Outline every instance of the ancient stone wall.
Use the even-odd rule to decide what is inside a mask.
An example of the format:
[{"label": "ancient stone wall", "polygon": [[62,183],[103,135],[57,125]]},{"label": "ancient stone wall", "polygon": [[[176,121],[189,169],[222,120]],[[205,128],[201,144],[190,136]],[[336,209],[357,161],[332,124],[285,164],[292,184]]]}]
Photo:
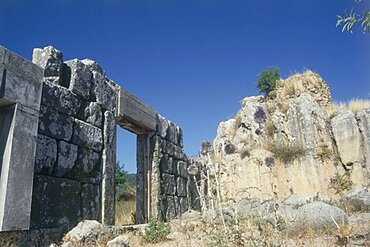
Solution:
[{"label": "ancient stone wall", "polygon": [[[170,220],[181,214],[189,209],[188,198],[188,173],[187,175],[188,160],[183,150],[183,134],[181,128],[158,114],[157,117],[157,128],[156,133],[152,136],[151,141],[154,147],[152,167],[152,185],[154,186],[152,189],[152,208],[159,208],[160,216],[165,220]],[[156,181],[162,181],[159,183]]]},{"label": "ancient stone wall", "polygon": [[[28,201],[21,207],[21,224],[12,226],[12,215],[5,210],[0,212],[0,216],[9,219],[7,230],[28,229],[54,229],[58,232],[74,227],[80,221],[86,219],[94,219],[106,224],[114,224],[115,210],[116,124],[137,134],[137,208],[136,223],[146,222],[150,216],[159,216],[164,220],[173,219],[192,207],[191,191],[192,183],[188,176],[188,167],[191,163],[183,151],[183,136],[181,128],[158,114],[155,110],[108,78],[102,68],[95,62],[89,59],[64,61],[62,53],[53,47],[49,46],[42,49],[35,49],[32,56],[34,64],[2,48],[0,52],[1,63],[0,122],[2,140],[0,144],[2,172],[1,183],[12,183]],[[27,186],[12,182],[3,168],[19,163],[21,156],[25,169],[18,171],[18,177],[27,172]],[[9,151],[13,135],[11,131],[17,127],[30,133],[19,131],[16,137],[16,145]],[[30,115],[28,120],[32,120],[32,126],[18,119],[23,113]],[[21,201],[15,194],[12,200]],[[29,148],[23,150],[22,145]],[[4,142],[8,135],[10,139]],[[9,106],[13,110],[9,113]],[[20,179],[15,176],[14,180]]]},{"label": "ancient stone wall", "polygon": [[[76,59],[64,62],[62,53],[50,46],[43,49],[35,49],[33,55],[33,62],[44,69],[44,76],[38,132],[31,219],[31,228],[73,227],[82,219],[100,219],[109,224],[114,223],[114,193],[110,196],[105,194],[108,186],[114,192],[114,184],[105,180],[105,176],[114,176],[115,152],[115,125],[114,114],[116,103],[116,84],[108,78],[98,64],[90,60],[80,60]],[[99,199],[113,196],[109,201],[111,206]],[[110,207],[106,211],[104,207]]]}]

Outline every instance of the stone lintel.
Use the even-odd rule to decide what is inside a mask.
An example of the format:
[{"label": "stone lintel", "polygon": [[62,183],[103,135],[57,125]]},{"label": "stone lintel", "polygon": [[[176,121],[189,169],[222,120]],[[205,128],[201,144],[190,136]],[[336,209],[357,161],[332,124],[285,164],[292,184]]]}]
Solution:
[{"label": "stone lintel", "polygon": [[134,133],[139,135],[144,134],[150,132],[154,132],[156,129],[156,111],[150,106],[126,90],[120,87],[119,93],[117,110],[116,114],[116,118],[117,124],[126,129]]}]

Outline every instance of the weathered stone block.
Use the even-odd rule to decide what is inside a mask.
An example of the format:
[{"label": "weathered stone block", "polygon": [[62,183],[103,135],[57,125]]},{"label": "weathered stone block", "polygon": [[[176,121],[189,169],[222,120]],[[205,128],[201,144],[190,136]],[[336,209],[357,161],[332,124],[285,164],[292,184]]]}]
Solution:
[{"label": "weathered stone block", "polygon": [[99,216],[99,210],[100,194],[100,190],[99,185],[87,184],[83,184],[82,187],[81,197],[82,209],[82,219],[85,220],[97,220]]},{"label": "weathered stone block", "polygon": [[95,95],[96,102],[100,104],[104,110],[105,109],[111,111],[115,110],[116,106],[117,95],[116,88],[116,84],[112,81],[106,77],[102,77],[95,72],[95,74],[93,71],[92,88],[92,92],[94,97]]},{"label": "weathered stone block", "polygon": [[164,193],[164,194],[169,195],[175,195],[176,191],[176,182],[175,177],[176,176],[164,173],[162,175],[162,189]]},{"label": "weathered stone block", "polygon": [[182,214],[186,212],[187,210],[188,212],[189,207],[188,202],[188,198],[186,197],[180,197],[179,199],[180,213]]},{"label": "weathered stone block", "polygon": [[174,144],[176,144],[177,140],[176,139],[176,130],[177,132],[176,125],[174,123],[170,122],[169,121],[169,126],[167,130],[167,132],[166,139],[170,142]]},{"label": "weathered stone block", "polygon": [[183,148],[183,132],[181,127],[177,126],[176,125],[177,131],[176,130],[177,136],[177,140],[176,145],[181,146],[179,147]]},{"label": "weathered stone block", "polygon": [[78,95],[83,99],[89,99],[90,95],[91,86],[92,74],[89,68],[81,61],[77,59],[73,59],[64,63],[71,68],[71,76],[69,88],[71,91]]},{"label": "weathered stone block", "polygon": [[73,118],[63,114],[58,113],[57,111],[47,107],[41,105],[40,111],[39,132],[41,133],[61,140],[70,141],[72,136],[73,122],[74,122]]},{"label": "weathered stone block", "polygon": [[168,141],[164,140],[162,142],[162,151],[167,154],[171,156],[173,156],[174,155],[175,145]]},{"label": "weathered stone block", "polygon": [[168,129],[169,128],[169,124],[168,120],[167,120],[159,114],[157,114],[156,121],[157,119],[156,130],[157,134],[163,138],[166,138]]},{"label": "weathered stone block", "polygon": [[102,133],[101,129],[77,119],[75,119],[75,125],[73,133],[72,142],[80,147],[84,147],[91,148],[98,152],[102,150],[103,146]]},{"label": "weathered stone block", "polygon": [[177,174],[182,177],[185,178],[189,177],[188,176],[187,169],[187,162],[186,162],[179,160],[177,163]]},{"label": "weathered stone block", "polygon": [[84,108],[82,114],[82,119],[86,122],[91,124],[97,127],[101,127],[103,122],[103,117],[101,107],[98,103],[94,102],[89,102]]},{"label": "weathered stone block", "polygon": [[179,177],[177,179],[177,195],[180,196],[186,197],[187,195],[187,180],[183,178]]},{"label": "weathered stone block", "polygon": [[163,174],[163,172],[173,174],[173,162],[172,157],[168,157],[168,155],[164,155],[161,159],[160,164],[160,170]]},{"label": "weathered stone block", "polygon": [[102,181],[102,173],[99,171],[94,171],[88,174],[82,174],[76,177],[74,177],[74,179],[78,179],[81,183],[90,183],[96,185],[100,185],[100,184]]},{"label": "weathered stone block", "polygon": [[46,228],[69,227],[76,225],[81,219],[81,201],[80,199],[81,187],[80,183],[75,181],[51,177],[40,175],[36,175],[34,179],[34,187],[32,201],[31,228]]},{"label": "weathered stone block", "polygon": [[106,111],[104,114],[104,138],[103,143],[104,141],[104,146],[112,145],[113,142],[115,137],[116,131],[115,132],[116,125],[113,113],[109,111]]},{"label": "weathered stone block", "polygon": [[38,48],[34,49],[33,52],[32,58],[32,62],[44,69],[44,77],[58,77],[58,82],[61,75],[63,61],[63,57],[62,53],[58,50],[51,46],[47,46],[42,49]]},{"label": "weathered stone block", "polygon": [[54,172],[55,176],[61,177],[63,176],[72,169],[75,164],[75,162],[77,158],[77,151],[78,149],[76,145],[70,144],[63,141],[58,142],[58,161],[55,167],[55,171]]},{"label": "weathered stone block", "polygon": [[55,139],[39,134],[37,140],[36,158],[35,167],[35,172],[39,174],[51,175],[53,171],[53,168],[55,164],[57,156],[57,143]]},{"label": "weathered stone block", "polygon": [[40,106],[41,91],[43,75],[43,70],[38,66],[1,46],[0,47],[0,64],[0,100],[6,100],[17,103],[34,110],[38,111]]},{"label": "weathered stone block", "polygon": [[174,196],[165,196],[161,198],[161,214],[163,219],[167,221],[168,221],[176,217],[177,214],[176,209],[176,204]]},{"label": "weathered stone block", "polygon": [[80,105],[81,105],[78,99],[76,94],[73,93],[69,90],[63,87],[56,85],[51,84],[50,82],[44,81],[42,93],[42,105],[53,108],[61,112],[71,116],[76,116],[79,111]]},{"label": "weathered stone block", "polygon": [[91,173],[97,166],[100,160],[100,155],[92,150],[90,149],[84,148],[80,148],[78,151],[78,155],[77,159],[76,164],[73,170],[76,174],[89,173]]}]

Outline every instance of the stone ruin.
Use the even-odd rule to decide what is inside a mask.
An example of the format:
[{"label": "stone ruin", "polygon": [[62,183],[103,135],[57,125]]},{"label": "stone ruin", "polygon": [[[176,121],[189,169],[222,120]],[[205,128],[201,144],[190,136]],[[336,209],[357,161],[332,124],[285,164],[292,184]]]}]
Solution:
[{"label": "stone ruin", "polygon": [[109,225],[115,224],[115,174],[116,152],[116,125],[137,134],[137,182],[136,223],[147,222],[150,216],[159,216],[165,220],[169,220],[197,206],[194,190],[194,182],[189,181],[187,170],[192,161],[188,159],[183,150],[183,134],[181,128],[158,114],[154,109],[108,78],[103,69],[95,62],[88,59],[63,61],[62,53],[50,46],[40,49],[34,49],[32,63],[5,48],[0,46],[0,160],[1,164],[0,213],[0,231],[7,231],[37,229],[56,229],[62,231],[72,228],[80,221],[85,219],[96,220]]}]

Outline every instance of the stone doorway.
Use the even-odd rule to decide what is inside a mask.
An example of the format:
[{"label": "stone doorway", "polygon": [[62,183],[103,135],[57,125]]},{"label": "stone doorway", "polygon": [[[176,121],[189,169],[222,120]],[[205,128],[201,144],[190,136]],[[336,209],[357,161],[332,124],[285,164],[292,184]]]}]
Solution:
[{"label": "stone doorway", "polygon": [[117,125],[128,131],[136,134],[136,165],[137,169],[136,178],[136,208],[135,223],[138,224],[147,222],[151,211],[151,172],[152,156],[150,140],[151,135],[156,131],[156,112],[148,105],[125,90],[121,88],[119,94],[117,109],[116,120]]}]

